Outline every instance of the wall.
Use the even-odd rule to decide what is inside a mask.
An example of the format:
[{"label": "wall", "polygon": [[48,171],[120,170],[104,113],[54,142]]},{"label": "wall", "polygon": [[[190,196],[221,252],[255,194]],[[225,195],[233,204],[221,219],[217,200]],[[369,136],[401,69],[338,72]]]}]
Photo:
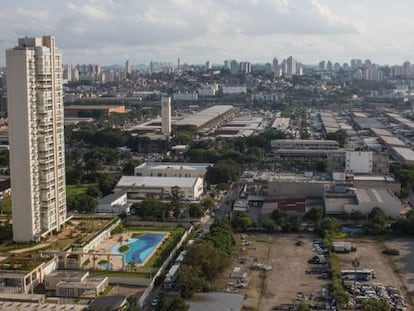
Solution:
[{"label": "wall", "polygon": [[138,304],[140,308],[143,308],[146,299],[147,299],[154,287],[156,278],[162,274],[164,270],[166,270],[167,267],[175,256],[178,251],[181,247],[184,241],[188,238],[189,234],[193,231],[194,227],[192,225],[183,235],[181,239],[177,244],[168,257],[164,262],[152,279],[150,284],[141,296],[139,300],[138,299]]}]

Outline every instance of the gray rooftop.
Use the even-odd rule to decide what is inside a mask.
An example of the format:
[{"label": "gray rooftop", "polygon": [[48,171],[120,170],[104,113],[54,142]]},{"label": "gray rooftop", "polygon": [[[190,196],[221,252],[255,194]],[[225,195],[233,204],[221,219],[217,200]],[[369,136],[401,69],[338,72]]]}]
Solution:
[{"label": "gray rooftop", "polygon": [[104,197],[100,199],[99,200],[99,204],[109,204],[118,199],[121,197],[126,195],[126,192],[120,192],[116,193],[113,193],[109,194]]},{"label": "gray rooftop", "polygon": [[196,183],[199,178],[195,178],[189,177],[190,178],[168,177],[156,177],[134,176],[122,176],[118,183],[117,182],[116,188],[135,187],[168,187],[166,188],[177,186],[183,188],[189,187],[193,187]]},{"label": "gray rooftop", "polygon": [[408,161],[414,161],[414,151],[409,148],[403,147],[393,147],[392,149],[401,157],[405,160]]},{"label": "gray rooftop", "polygon": [[369,189],[365,189],[359,188],[355,190],[358,202],[361,203],[389,203],[396,204],[400,203],[399,199],[393,195],[391,191],[388,189],[383,188]]},{"label": "gray rooftop", "polygon": [[194,170],[207,169],[207,167],[215,165],[212,163],[187,163],[165,162],[147,162],[142,164],[137,167],[135,167],[139,169],[144,168],[144,167],[148,169],[161,170],[169,169],[170,170],[183,170],[181,169],[190,170]]},{"label": "gray rooftop", "polygon": [[216,105],[201,111],[193,115],[186,116],[185,118],[177,122],[176,125],[193,125],[197,127],[198,128],[202,127],[202,126],[223,114],[227,113],[234,109],[234,107],[230,105]]}]

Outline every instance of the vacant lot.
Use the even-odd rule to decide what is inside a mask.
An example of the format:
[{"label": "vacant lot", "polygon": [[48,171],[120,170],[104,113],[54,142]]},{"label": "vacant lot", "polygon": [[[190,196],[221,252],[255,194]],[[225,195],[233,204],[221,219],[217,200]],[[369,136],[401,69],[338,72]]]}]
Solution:
[{"label": "vacant lot", "polygon": [[388,247],[397,249],[401,252],[399,256],[391,256],[390,260],[397,272],[400,276],[408,294],[411,296],[411,301],[414,296],[414,239],[396,239],[398,240],[388,241],[384,244]]},{"label": "vacant lot", "polygon": [[[312,294],[317,295],[327,282],[319,279],[314,275],[309,275],[305,273],[309,266],[307,261],[315,255],[312,249],[312,245],[313,235],[288,234],[284,235],[257,234],[248,236],[249,245],[243,245],[239,235],[236,238],[238,244],[232,260],[232,263],[219,279],[216,280],[215,286],[220,290],[227,290],[240,292],[246,295],[244,308],[248,310],[270,310],[277,305],[287,303],[295,303],[297,294],[301,293],[307,296]],[[247,288],[236,289],[227,285],[235,282],[235,279],[230,279],[230,275],[234,267],[239,267],[248,274],[249,283]],[[271,271],[263,271],[251,270],[250,267],[255,262],[259,262],[273,267]],[[239,261],[239,257],[245,257],[246,261],[242,264]],[[294,244],[299,240],[304,242],[300,247]]]},{"label": "vacant lot", "polygon": [[[269,237],[272,242],[269,259],[269,263],[274,269],[268,273],[265,284],[264,297],[262,298],[260,310],[270,310],[278,304],[295,303],[297,294],[301,293],[306,296],[316,295],[320,292],[322,288],[326,286],[327,281],[319,279],[314,275],[309,275],[305,273],[309,266],[307,261],[315,255],[312,244],[314,237],[313,235],[300,235],[291,234],[287,235],[279,235]],[[302,246],[296,246],[295,243],[299,240],[304,242]]]},{"label": "vacant lot", "polygon": [[[353,241],[353,246],[357,247],[357,251],[345,254],[338,254],[341,269],[354,269],[352,265],[352,260],[358,257],[360,264],[359,269],[367,268],[368,269],[374,269],[377,277],[371,282],[382,283],[386,286],[390,285],[400,289],[404,295],[407,295],[405,288],[409,288],[410,285],[412,291],[414,288],[414,284],[410,284],[410,280],[413,281],[414,271],[413,257],[414,253],[414,241],[409,245],[404,242],[387,242],[386,245],[390,244],[389,247],[397,248],[401,250],[403,254],[394,258],[389,257],[386,255],[382,254],[384,247],[383,242],[367,239],[357,239]],[[401,264],[401,273],[402,279],[406,278],[405,287],[401,280],[393,268],[394,264],[391,262],[395,259],[396,265]]]}]

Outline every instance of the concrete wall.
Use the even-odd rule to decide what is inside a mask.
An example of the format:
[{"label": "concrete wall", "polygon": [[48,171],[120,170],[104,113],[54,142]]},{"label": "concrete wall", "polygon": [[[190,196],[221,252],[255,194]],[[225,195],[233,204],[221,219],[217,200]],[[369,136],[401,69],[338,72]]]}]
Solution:
[{"label": "concrete wall", "polygon": [[289,181],[273,181],[268,184],[268,196],[289,197],[323,197],[324,193],[324,189],[325,185],[330,185],[331,181],[311,183],[313,182]]},{"label": "concrete wall", "polygon": [[194,227],[191,226],[183,235],[181,239],[177,244],[168,257],[164,262],[152,279],[150,284],[141,296],[139,300],[138,299],[138,304],[140,308],[143,308],[145,301],[148,297],[153,289],[155,285],[155,281],[158,276],[160,276],[170,263],[175,256],[178,251],[181,247],[184,241],[188,238],[189,234],[193,231]]}]

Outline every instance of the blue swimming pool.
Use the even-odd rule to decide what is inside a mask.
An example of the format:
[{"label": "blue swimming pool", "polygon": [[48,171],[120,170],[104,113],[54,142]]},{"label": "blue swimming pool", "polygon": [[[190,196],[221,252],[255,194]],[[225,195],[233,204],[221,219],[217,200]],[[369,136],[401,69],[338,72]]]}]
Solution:
[{"label": "blue swimming pool", "polygon": [[130,250],[124,253],[125,255],[125,262],[128,263],[132,262],[139,263],[144,262],[147,258],[159,244],[163,239],[167,235],[163,233],[146,233],[136,238],[131,238],[127,241],[122,243],[118,243],[111,249],[111,253],[120,254],[119,249],[120,246],[126,243],[130,246]]}]

